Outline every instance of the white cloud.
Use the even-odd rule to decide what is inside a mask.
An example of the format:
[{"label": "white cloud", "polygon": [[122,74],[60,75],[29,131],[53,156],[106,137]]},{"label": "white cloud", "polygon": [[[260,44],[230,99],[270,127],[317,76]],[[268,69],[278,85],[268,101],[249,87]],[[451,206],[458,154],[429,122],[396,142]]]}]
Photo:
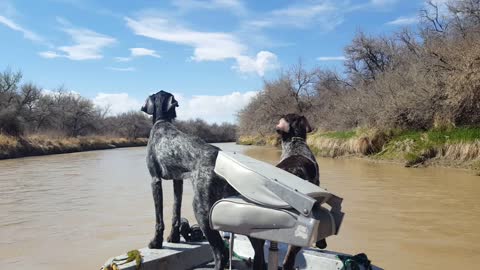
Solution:
[{"label": "white cloud", "polygon": [[114,115],[134,110],[135,111],[139,111],[143,103],[134,98],[130,97],[127,93],[115,93],[111,94],[105,93],[98,93],[93,100],[93,103],[97,106],[101,108],[108,108],[108,112],[110,115]]},{"label": "white cloud", "polygon": [[417,23],[419,20],[418,16],[413,16],[409,17],[400,17],[396,19],[386,23],[389,25],[409,25]]},{"label": "white cloud", "polygon": [[278,61],[276,55],[268,51],[260,51],[255,58],[244,56],[239,56],[237,59],[237,65],[232,67],[237,70],[238,70],[242,73],[247,73],[256,72],[260,76],[264,76],[266,71],[274,69],[278,66]]},{"label": "white cloud", "polygon": [[317,60],[320,61],[344,61],[347,59],[343,56],[328,56],[326,57],[318,57]]},{"label": "white cloud", "polygon": [[62,57],[62,55],[60,55],[53,51],[43,51],[45,52],[40,52],[39,55],[44,58],[50,59],[60,57]]},{"label": "white cloud", "polygon": [[258,28],[289,27],[298,28],[318,27],[324,31],[330,31],[343,22],[343,18],[342,9],[332,2],[327,0],[322,1],[291,5],[284,8],[274,10],[266,14],[262,14],[259,19],[247,21],[246,25],[251,27]]},{"label": "white cloud", "polygon": [[[177,110],[178,119],[184,120],[200,118],[210,123],[218,123],[227,122],[234,123],[236,119],[235,114],[250,102],[250,100],[258,93],[253,91],[243,92],[235,92],[225,95],[198,95],[187,97],[182,94],[174,93],[175,97],[179,103]],[[109,108],[108,115],[114,115],[134,110],[138,112],[144,103],[124,93],[98,93],[93,100],[94,104],[101,108]]]},{"label": "white cloud", "polygon": [[132,57],[149,56],[157,58],[160,58],[160,55],[157,54],[155,50],[148,49],[144,48],[130,48],[131,53]]},{"label": "white cloud", "polygon": [[24,38],[37,42],[44,42],[43,38],[31,31],[22,27],[13,21],[5,17],[0,15],[0,24],[2,24],[15,31],[20,32],[23,34]]},{"label": "white cloud", "polygon": [[220,96],[204,95],[198,95],[187,98],[182,95],[176,94],[175,97],[179,102],[179,106],[177,109],[177,115],[179,120],[184,120],[200,118],[210,123],[218,123],[227,122],[234,123],[236,118],[235,117],[236,113],[250,102],[250,100],[258,93],[253,91],[243,93],[239,92],[233,92],[230,94]]},{"label": "white cloud", "polygon": [[[175,24],[164,18],[157,16],[145,16],[138,19],[125,18],[128,27],[137,35],[143,36],[158,40],[189,46],[195,48],[191,59],[195,61],[220,61],[228,59],[236,59],[238,67],[243,66],[245,62],[255,63],[262,60],[258,58],[258,53],[256,59],[246,55],[248,47],[239,41],[237,37],[230,33],[218,32],[203,32],[191,30]],[[258,74],[264,74],[266,70],[264,67],[271,67],[273,63],[266,63],[255,65],[256,69],[236,69],[242,72],[255,72]],[[265,52],[261,55],[271,54],[265,60],[276,60],[276,57],[270,57],[274,54],[269,52]]]},{"label": "white cloud", "polygon": [[73,42],[73,45],[65,46],[60,46],[55,49],[58,51],[52,51],[40,52],[39,55],[45,58],[54,58],[63,57],[68,59],[77,61],[84,60],[100,59],[103,58],[102,51],[105,47],[113,45],[116,41],[116,39],[112,37],[92,31],[88,29],[72,27],[65,19],[57,18],[58,21],[65,26],[62,30],[69,35]]},{"label": "white cloud", "polygon": [[130,48],[130,56],[128,57],[114,57],[115,61],[120,62],[127,62],[133,60],[133,58],[146,56],[150,56],[156,58],[161,58],[161,57],[155,50],[144,48]]},{"label": "white cloud", "polygon": [[192,59],[196,61],[217,61],[235,57],[242,54],[247,48],[242,44],[231,34],[218,32],[200,32],[194,31],[172,24],[166,19],[155,17],[145,17],[137,20],[126,18],[127,24],[134,32],[135,34],[163,41],[171,42],[190,46],[195,48]]},{"label": "white cloud", "polygon": [[221,9],[228,10],[237,15],[244,15],[248,12],[243,2],[239,0],[209,0],[205,1],[195,0],[175,0],[171,3],[181,10],[186,11],[201,9],[214,10]]},{"label": "white cloud", "polygon": [[114,71],[118,71],[129,72],[137,70],[133,67],[124,67],[126,68],[118,67],[106,67],[106,69]]}]

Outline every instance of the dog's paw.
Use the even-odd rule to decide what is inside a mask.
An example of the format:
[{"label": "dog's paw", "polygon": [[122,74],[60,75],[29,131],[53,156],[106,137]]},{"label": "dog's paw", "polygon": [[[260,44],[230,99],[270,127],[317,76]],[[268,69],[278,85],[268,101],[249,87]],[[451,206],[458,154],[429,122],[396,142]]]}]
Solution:
[{"label": "dog's paw", "polygon": [[163,239],[159,237],[153,237],[155,238],[151,240],[148,246],[151,249],[162,249],[163,245]]},{"label": "dog's paw", "polygon": [[327,243],[325,239],[324,239],[317,241],[315,245],[316,245],[317,248],[321,249],[325,249],[327,247]]},{"label": "dog's paw", "polygon": [[180,233],[178,232],[172,232],[167,238],[167,242],[172,243],[179,243],[180,241]]}]

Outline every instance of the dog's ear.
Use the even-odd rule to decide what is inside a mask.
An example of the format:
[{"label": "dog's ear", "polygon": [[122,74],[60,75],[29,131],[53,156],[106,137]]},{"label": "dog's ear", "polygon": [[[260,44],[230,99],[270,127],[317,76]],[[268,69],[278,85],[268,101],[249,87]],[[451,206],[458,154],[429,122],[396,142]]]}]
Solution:
[{"label": "dog's ear", "polygon": [[149,96],[146,101],[144,105],[142,106],[141,111],[142,111],[150,115],[153,115],[154,111],[154,102],[152,96]]},{"label": "dog's ear", "polygon": [[313,131],[313,129],[306,118],[307,117],[301,116],[299,120],[300,121],[300,125],[306,128],[306,132],[309,133]]},{"label": "dog's ear", "polygon": [[162,104],[164,106],[163,111],[164,112],[169,112],[170,110],[171,109],[179,106],[178,103],[178,101],[176,101],[173,95],[170,95],[166,101]]}]

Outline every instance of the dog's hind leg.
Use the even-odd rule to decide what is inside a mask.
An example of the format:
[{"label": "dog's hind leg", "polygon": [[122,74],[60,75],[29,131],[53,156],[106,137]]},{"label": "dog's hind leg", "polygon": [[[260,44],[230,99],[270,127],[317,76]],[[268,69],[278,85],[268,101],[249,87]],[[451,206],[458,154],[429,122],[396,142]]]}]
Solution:
[{"label": "dog's hind leg", "polygon": [[266,270],[267,268],[265,262],[264,252],[264,248],[265,240],[249,237],[249,239],[251,243],[254,250],[253,270]]},{"label": "dog's hind leg", "polygon": [[211,172],[201,172],[201,182],[197,179],[192,179],[194,182],[195,191],[193,205],[195,216],[200,227],[208,241],[212,249],[215,265],[215,270],[222,270],[226,267],[228,260],[228,251],[219,232],[210,228],[209,219],[209,212],[214,203],[222,197],[223,188],[211,182],[217,180],[213,178],[213,167]]},{"label": "dog's hind leg", "polygon": [[153,175],[152,180],[152,185],[151,183],[152,188],[155,210],[156,219],[155,234],[154,238],[150,242],[148,247],[152,249],[161,249],[163,245],[163,234],[164,230],[163,211],[163,195],[161,178]]},{"label": "dog's hind leg", "polygon": [[174,202],[172,220],[172,226],[170,234],[167,239],[168,242],[177,243],[181,242],[180,241],[180,232],[179,230],[181,222],[181,208],[182,202],[183,184],[183,180],[181,179],[179,180],[173,180],[174,192]]},{"label": "dog's hind leg", "polygon": [[228,259],[228,251],[224,244],[223,240],[219,232],[210,228],[209,223],[209,215],[208,211],[201,211],[205,209],[203,205],[199,201],[194,199],[194,209],[196,218],[199,225],[210,245],[212,250],[215,263],[215,270],[222,270],[226,267]]},{"label": "dog's hind leg", "polygon": [[284,259],[283,266],[282,270],[293,270],[294,268],[295,259],[297,254],[302,248],[297,246],[289,245],[288,247],[287,254],[286,254]]}]

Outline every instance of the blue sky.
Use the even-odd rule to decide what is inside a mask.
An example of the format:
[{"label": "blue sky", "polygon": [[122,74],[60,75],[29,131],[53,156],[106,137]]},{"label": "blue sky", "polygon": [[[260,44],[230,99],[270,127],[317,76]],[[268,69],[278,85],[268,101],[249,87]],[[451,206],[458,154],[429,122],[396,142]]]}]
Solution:
[{"label": "blue sky", "polygon": [[318,0],[290,1],[282,0],[260,1],[226,0],[169,0],[163,1],[141,0],[132,1],[48,0],[0,0],[0,69],[10,68],[22,70],[25,80],[34,82],[46,89],[54,89],[62,85],[93,100],[99,106],[110,106],[111,114],[138,108],[148,94],[163,89],[175,93],[181,103],[178,114],[181,119],[200,117],[210,122],[234,121],[234,113],[243,106],[262,86],[263,80],[275,77],[281,69],[297,62],[300,57],[307,66],[322,66],[342,69],[343,49],[359,29],[373,35],[388,34],[417,22],[418,10],[424,6],[423,0],[374,0],[348,1]]}]

